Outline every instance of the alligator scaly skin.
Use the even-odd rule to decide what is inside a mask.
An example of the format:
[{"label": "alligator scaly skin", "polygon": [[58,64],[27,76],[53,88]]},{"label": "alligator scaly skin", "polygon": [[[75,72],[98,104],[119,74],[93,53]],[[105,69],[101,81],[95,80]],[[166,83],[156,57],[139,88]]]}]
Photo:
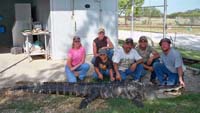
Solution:
[{"label": "alligator scaly skin", "polygon": [[134,104],[139,107],[143,107],[143,105],[142,101],[145,99],[151,98],[155,98],[156,97],[156,93],[155,92],[159,89],[155,86],[138,82],[132,81],[124,81],[122,82],[100,83],[77,83],[57,82],[45,82],[41,84],[26,84],[17,86],[12,89],[15,90],[22,90],[30,92],[38,93],[53,94],[59,94],[63,95],[72,94],[76,96],[85,97],[80,104],[79,108],[85,108],[89,103],[97,98],[107,99],[108,98],[116,98],[120,97],[123,98],[132,99]]}]

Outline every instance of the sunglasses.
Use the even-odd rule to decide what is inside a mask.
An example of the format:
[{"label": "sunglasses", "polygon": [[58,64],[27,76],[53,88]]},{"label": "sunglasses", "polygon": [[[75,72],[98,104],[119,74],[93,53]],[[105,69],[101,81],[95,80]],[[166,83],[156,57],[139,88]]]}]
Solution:
[{"label": "sunglasses", "polygon": [[143,42],[148,42],[145,40],[141,40],[138,42],[142,43]]},{"label": "sunglasses", "polygon": [[80,41],[81,40],[76,40],[73,42],[79,43]]},{"label": "sunglasses", "polygon": [[100,54],[100,56],[105,56],[107,54]]},{"label": "sunglasses", "polygon": [[80,40],[80,37],[78,36],[74,36],[73,40],[75,41],[76,40]]}]

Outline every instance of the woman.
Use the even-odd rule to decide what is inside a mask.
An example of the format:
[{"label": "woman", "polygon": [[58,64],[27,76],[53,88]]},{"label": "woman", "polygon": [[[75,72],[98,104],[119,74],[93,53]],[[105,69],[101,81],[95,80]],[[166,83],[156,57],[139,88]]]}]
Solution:
[{"label": "woman", "polygon": [[106,36],[105,35],[105,30],[102,28],[100,28],[98,32],[98,37],[93,40],[93,51],[94,57],[93,57],[91,62],[92,62],[93,65],[95,62],[96,57],[100,55],[98,53],[99,49],[105,49],[109,58],[112,59],[113,53],[114,52],[113,49],[114,48],[112,43],[108,37]]},{"label": "woman", "polygon": [[69,51],[68,54],[67,65],[66,63],[65,71],[67,78],[68,82],[73,82],[71,83],[77,82],[77,78],[80,78],[78,79],[83,80],[85,78],[86,74],[88,71],[90,67],[89,64],[85,63],[85,59],[86,55],[85,48],[81,45],[80,38],[81,37],[75,36],[74,36],[73,40],[72,47]]}]

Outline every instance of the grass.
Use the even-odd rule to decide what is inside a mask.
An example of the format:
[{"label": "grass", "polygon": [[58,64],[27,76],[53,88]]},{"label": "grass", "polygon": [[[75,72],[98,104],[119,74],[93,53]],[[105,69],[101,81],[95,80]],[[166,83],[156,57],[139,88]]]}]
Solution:
[{"label": "grass", "polygon": [[[73,98],[77,98],[78,97],[62,96],[47,96],[44,98],[38,100],[36,99],[25,100],[15,101],[9,102],[3,105],[5,107],[0,107],[0,112],[19,113],[29,113],[34,112],[41,113],[48,112],[43,109],[58,109],[56,110],[64,109],[60,111],[52,111],[55,112],[67,112],[67,111],[73,113],[200,113],[200,107],[199,109],[200,101],[200,94],[185,94],[176,98],[160,99],[149,101],[145,101],[144,104],[144,108],[138,108],[133,104],[131,100],[118,98],[109,99],[105,101],[107,107],[103,108],[99,107],[100,102],[96,107],[92,109],[90,107],[95,107],[94,103],[91,103],[89,108],[79,110],[75,108],[75,110],[69,111],[68,110],[70,109],[66,107],[62,108],[61,106],[65,104],[67,104],[64,106],[67,106],[71,108],[73,107],[74,109],[74,106],[69,106],[70,104],[74,102]],[[75,104],[79,104],[79,101],[78,103]],[[97,101],[99,100],[94,100]]]},{"label": "grass", "polygon": [[178,48],[178,49],[182,55],[184,57],[193,59],[200,60],[200,51],[192,50],[187,50],[182,48]]},{"label": "grass", "polygon": [[[174,48],[176,49],[181,53],[182,57],[193,59],[198,60],[200,59],[200,51],[193,50],[189,50],[181,48]],[[159,52],[161,52],[161,48],[157,46],[157,47],[154,48]]]},{"label": "grass", "polygon": [[165,99],[161,99],[150,101],[146,101],[145,103],[145,107],[143,108],[138,108],[132,104],[133,103],[129,100],[123,99],[109,99],[108,102],[109,103],[108,106],[110,106],[106,109],[95,112],[96,113],[200,113],[200,108],[198,107],[200,103],[200,94],[187,94],[189,95],[185,95],[175,98]]}]

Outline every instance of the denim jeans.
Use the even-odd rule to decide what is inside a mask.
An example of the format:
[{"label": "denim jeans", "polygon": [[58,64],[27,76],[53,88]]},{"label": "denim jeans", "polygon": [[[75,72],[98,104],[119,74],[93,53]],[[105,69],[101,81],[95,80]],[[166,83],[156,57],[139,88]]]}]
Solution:
[{"label": "denim jeans", "polygon": [[[108,58],[112,60],[112,58],[114,51],[113,49],[107,49],[107,56],[110,57]],[[94,56],[91,61],[92,64],[96,63],[95,62],[96,57]]]},{"label": "denim jeans", "polygon": [[[99,70],[102,75],[105,76],[109,77],[110,76],[109,71],[109,69],[105,70]],[[98,75],[95,71],[92,76],[94,79],[98,79]]]},{"label": "denim jeans", "polygon": [[[88,71],[90,67],[90,65],[86,63],[85,63],[81,65],[76,69],[73,71],[79,72],[79,74],[78,78],[81,80],[83,80],[85,78],[86,74]],[[71,71],[67,65],[65,67],[65,72],[67,77],[67,81],[70,82],[75,83],[73,82],[77,82],[77,79],[73,72]]]},{"label": "denim jeans", "polygon": [[157,63],[153,63],[155,64],[153,65],[156,76],[158,79],[160,83],[160,85],[176,85],[178,82],[178,77],[179,79],[178,74],[179,73],[173,73],[169,71],[171,70],[168,70],[166,66],[162,63],[158,62],[155,62]]},{"label": "denim jeans", "polygon": [[[157,79],[156,78],[156,74],[154,70],[152,73],[151,71],[150,80],[150,81],[153,80]],[[153,66],[156,62],[160,62],[159,59],[154,59],[151,65],[149,66]],[[147,70],[145,70],[145,75],[147,72]],[[145,62],[145,64],[146,64],[146,63]]]},{"label": "denim jeans", "polygon": [[133,80],[139,80],[145,75],[144,72],[144,68],[142,64],[138,64],[135,70],[133,71],[130,70],[130,68],[126,69],[125,71],[119,70],[119,72],[122,78],[122,80],[125,80],[128,75],[131,75],[133,78]]}]

